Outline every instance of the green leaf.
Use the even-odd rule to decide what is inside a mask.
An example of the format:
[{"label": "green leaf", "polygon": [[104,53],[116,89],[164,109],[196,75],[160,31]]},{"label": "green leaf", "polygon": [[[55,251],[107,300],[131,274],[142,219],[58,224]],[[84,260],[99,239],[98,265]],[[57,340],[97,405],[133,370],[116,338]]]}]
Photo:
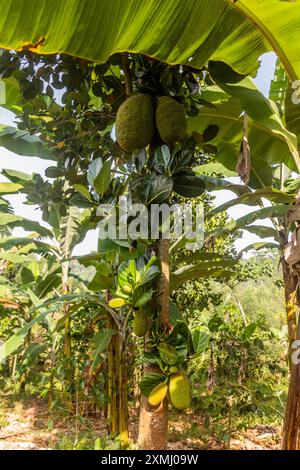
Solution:
[{"label": "green leaf", "polygon": [[12,228],[17,227],[21,227],[25,230],[33,232],[37,232],[40,236],[52,238],[53,236],[52,232],[46,228],[41,226],[38,222],[28,220],[14,214],[0,213],[0,226],[6,226]]},{"label": "green leaf", "polygon": [[104,161],[103,165],[95,179],[93,181],[93,186],[99,196],[102,198],[107,191],[110,185],[111,177],[111,162],[109,161]]},{"label": "green leaf", "polygon": [[213,232],[207,234],[207,236],[211,235],[218,236],[230,233],[239,229],[243,229],[257,220],[266,219],[272,217],[281,217],[287,214],[290,209],[290,205],[277,205],[275,206],[266,207],[250,213],[240,218],[235,221],[233,220],[223,227],[219,228]]},{"label": "green leaf", "polygon": [[111,329],[107,329],[96,333],[92,339],[91,345],[92,347],[93,360],[92,365],[92,371],[96,370],[98,365],[101,358],[100,355],[105,351],[106,351],[109,345],[112,338],[112,336],[116,334],[116,331]]},{"label": "green leaf", "polygon": [[0,194],[11,194],[18,193],[23,186],[19,184],[15,183],[0,183]]},{"label": "green leaf", "polygon": [[141,307],[143,306],[150,301],[153,295],[153,289],[151,289],[147,291],[139,298],[139,300],[135,302],[135,307]]},{"label": "green leaf", "polygon": [[[78,8],[77,2],[71,2],[65,10],[65,4],[57,0],[33,0],[29,3],[24,0],[7,0],[0,10],[0,41],[1,47],[15,50],[30,49],[41,54],[65,53],[92,61],[105,63],[112,54],[122,51],[145,54],[171,64],[189,64],[193,67],[203,68],[209,58],[225,61],[240,73],[255,73],[258,67],[258,58],[271,47],[252,22],[252,18],[246,18],[237,11],[236,4],[223,0],[187,0],[184,4],[179,0],[165,0],[161,2],[143,2],[136,0],[83,0]],[[298,5],[290,12],[284,11],[276,17],[278,34],[287,37],[283,32],[285,28],[291,33],[297,31]],[[270,6],[259,8],[273,13],[273,4],[282,3],[273,1]],[[296,46],[292,46],[294,58],[298,56]],[[292,22],[293,30],[290,29],[288,21]],[[297,43],[297,37],[289,42]],[[80,25],[80,35],[78,27],[73,25]],[[99,30],[102,34],[99,40]]]},{"label": "green leaf", "polygon": [[246,193],[239,197],[229,201],[211,210],[207,216],[211,217],[219,213],[223,212],[232,207],[239,204],[251,205],[255,206],[262,203],[262,198],[268,199],[270,201],[274,203],[281,204],[292,204],[295,200],[295,195],[288,194],[282,191],[277,190],[273,188],[266,187],[251,193]]},{"label": "green leaf", "polygon": [[[224,84],[219,80],[220,85],[236,96],[229,96],[225,91],[223,95],[217,95],[217,101],[213,101],[214,108],[201,107],[198,116],[188,118],[189,131],[202,133],[209,124],[217,124],[220,129],[218,135],[212,142],[218,149],[215,159],[231,171],[235,171],[240,151],[240,147],[243,136],[243,111],[249,112],[248,125],[248,138],[251,151],[251,172],[249,186],[259,188],[272,185],[273,173],[273,166],[284,162],[290,169],[297,170],[299,159],[297,148],[297,138],[285,128],[275,105],[270,102],[265,103],[265,97],[262,101],[264,105],[261,110],[257,109],[252,101],[252,95],[260,97],[255,99],[259,103],[263,96],[256,88],[250,79],[245,79],[239,84]],[[216,87],[212,87],[202,92],[203,98],[210,98]],[[197,173],[201,172],[200,166]]]},{"label": "green leaf", "polygon": [[203,182],[200,178],[195,175],[183,175],[179,174],[173,177],[174,185],[173,190],[178,194],[183,197],[191,198],[200,196],[205,190],[205,186]]},{"label": "green leaf", "polygon": [[248,252],[253,250],[258,251],[262,249],[276,249],[280,251],[280,245],[275,243],[267,242],[258,242],[251,244],[246,247],[242,249],[240,253]]},{"label": "green leaf", "polygon": [[200,354],[204,352],[208,349],[209,343],[210,338],[206,328],[200,326],[195,328],[192,332],[192,338],[193,346],[195,353]]},{"label": "green leaf", "polygon": [[74,184],[73,187],[75,189],[82,195],[90,202],[93,202],[88,189],[84,186],[80,184]]},{"label": "green leaf", "polygon": [[149,373],[145,375],[144,376],[140,382],[140,390],[143,395],[147,397],[148,397],[151,392],[155,387],[161,383],[165,382],[166,378],[167,377],[163,374],[159,373]]},{"label": "green leaf", "polygon": [[0,146],[4,147],[10,151],[23,156],[33,156],[42,158],[47,159],[55,159],[54,155],[46,147],[37,136],[31,135],[25,131],[21,131],[11,126],[0,125]]},{"label": "green leaf", "polygon": [[255,322],[248,324],[243,333],[243,336],[245,340],[249,340],[254,333],[258,326],[259,325]]},{"label": "green leaf", "polygon": [[300,7],[299,2],[288,1],[266,0],[262,2],[259,0],[239,0],[234,3],[235,7],[245,18],[253,23],[256,27],[266,38],[280,59],[286,70],[291,80],[295,80],[300,77],[300,60],[298,52],[297,39],[297,32],[299,27]]},{"label": "green leaf", "polygon": [[2,172],[2,174],[12,182],[20,185],[24,186],[24,184],[32,180],[32,175],[29,175],[25,173],[15,170],[7,169],[3,169]]},{"label": "green leaf", "polygon": [[177,352],[175,347],[165,342],[160,342],[157,347],[161,358],[163,362],[164,363],[168,365],[172,365],[176,364],[177,360]]}]

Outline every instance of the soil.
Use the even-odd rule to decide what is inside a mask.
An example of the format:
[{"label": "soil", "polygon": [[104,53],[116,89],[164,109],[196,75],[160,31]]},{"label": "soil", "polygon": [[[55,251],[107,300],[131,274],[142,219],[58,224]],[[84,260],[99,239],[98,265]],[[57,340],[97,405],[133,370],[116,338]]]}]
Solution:
[{"label": "soil", "polygon": [[[54,418],[49,411],[47,404],[41,399],[34,398],[14,403],[4,401],[1,405],[3,409],[0,422],[0,450],[51,450],[56,448],[60,440],[69,436],[73,441],[76,431],[76,420],[65,417],[60,419]],[[169,431],[169,441],[168,448],[174,450],[223,450],[228,448],[228,444],[219,441],[214,437],[200,438],[197,429],[203,429],[203,420],[195,413],[183,414],[177,413],[170,416]],[[280,429],[269,426],[257,425],[245,431],[233,435],[230,442],[230,450],[271,450],[280,448]],[[106,433],[106,425],[104,419],[90,417],[86,420],[81,420],[78,431],[82,433],[85,429],[103,437]],[[135,409],[130,410],[130,436],[135,441],[137,434],[137,413]],[[192,422],[193,433],[190,432]]]}]

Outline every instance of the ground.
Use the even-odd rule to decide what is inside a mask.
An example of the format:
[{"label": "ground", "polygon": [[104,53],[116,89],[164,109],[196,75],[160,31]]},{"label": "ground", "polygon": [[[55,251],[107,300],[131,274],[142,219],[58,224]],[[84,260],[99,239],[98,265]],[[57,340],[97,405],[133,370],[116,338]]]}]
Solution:
[{"label": "ground", "polygon": [[[84,418],[67,415],[54,415],[50,412],[47,404],[43,399],[31,398],[22,401],[14,400],[10,396],[1,400],[0,413],[0,450],[13,450],[80,449],[93,449],[96,438],[101,436],[101,447],[108,449],[116,448],[116,442],[106,437],[106,428],[105,421],[100,415],[96,418],[88,417]],[[222,443],[216,438],[202,432],[204,426],[202,418],[194,413],[177,413],[170,417],[169,449],[176,450],[220,450],[228,448],[228,444]],[[280,429],[264,425],[257,425],[233,435],[230,442],[230,449],[237,450],[265,450],[278,449],[280,442]],[[132,408],[130,432],[131,436],[135,437],[137,433],[137,412]]]}]

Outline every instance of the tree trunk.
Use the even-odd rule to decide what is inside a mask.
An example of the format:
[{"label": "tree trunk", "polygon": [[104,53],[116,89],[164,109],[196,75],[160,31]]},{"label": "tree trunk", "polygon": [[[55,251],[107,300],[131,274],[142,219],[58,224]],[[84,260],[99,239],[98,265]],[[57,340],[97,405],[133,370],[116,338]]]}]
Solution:
[{"label": "tree trunk", "polygon": [[[121,442],[122,446],[126,446],[128,442],[128,414],[127,391],[127,379],[125,354],[123,342],[121,334],[119,332],[113,336],[108,349],[108,396],[109,400],[107,410],[107,415],[110,425],[110,432],[113,434],[118,434]],[[112,317],[108,315],[108,328],[113,329],[118,331],[118,327]]]},{"label": "tree trunk", "polygon": [[[168,422],[168,404],[167,397],[157,408],[149,405],[147,398],[142,396],[139,420],[139,430],[138,445],[140,449],[147,450],[161,450],[165,449],[167,444]],[[159,316],[160,328],[165,331],[169,328],[169,240],[159,240],[157,244],[157,255],[160,260],[162,273],[157,286],[158,290],[157,303],[157,307],[159,310]],[[157,367],[147,366],[144,373],[157,371]]]},{"label": "tree trunk", "polygon": [[297,319],[297,278],[292,274],[291,269],[287,264],[283,258],[282,260],[282,265],[284,284],[285,295],[285,299],[287,318],[288,331],[289,343],[290,347],[292,343],[296,339]]},{"label": "tree trunk", "polygon": [[[283,431],[282,450],[300,450],[300,364],[295,364],[291,362],[290,379],[289,386],[286,409],[284,423],[283,427]],[[300,340],[300,320],[299,318],[296,339]]]},{"label": "tree trunk", "polygon": [[[66,370],[65,375],[66,379],[67,391],[72,394],[73,390],[74,376],[74,371],[72,363],[72,352],[71,329],[71,322],[69,308],[69,304],[65,303],[63,307],[63,313],[65,317],[64,330],[64,355],[66,362]],[[69,295],[69,262],[62,262],[62,281],[63,295]]]}]

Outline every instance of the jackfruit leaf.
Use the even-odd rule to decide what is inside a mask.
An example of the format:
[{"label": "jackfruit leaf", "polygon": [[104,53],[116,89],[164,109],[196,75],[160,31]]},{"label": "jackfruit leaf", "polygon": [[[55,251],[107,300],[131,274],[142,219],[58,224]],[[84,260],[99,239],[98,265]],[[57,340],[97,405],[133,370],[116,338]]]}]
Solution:
[{"label": "jackfruit leaf", "polygon": [[182,319],[182,316],[180,311],[176,304],[175,304],[172,302],[169,303],[170,321],[171,323],[175,328],[177,321]]},{"label": "jackfruit leaf", "polygon": [[97,177],[103,165],[103,162],[101,157],[100,157],[96,159],[92,161],[92,162],[88,169],[87,176],[88,183],[93,187],[94,181]]},{"label": "jackfruit leaf", "polygon": [[207,350],[209,345],[209,342],[210,338],[207,329],[204,327],[199,326],[195,328],[192,332],[192,341],[194,350],[196,354],[201,354]]},{"label": "jackfruit leaf", "polygon": [[177,351],[175,347],[165,342],[160,342],[157,347],[161,358],[161,359],[165,364],[172,365],[176,364],[177,360],[178,360]]},{"label": "jackfruit leaf", "polygon": [[191,198],[200,196],[205,190],[205,185],[201,179],[195,175],[179,174],[173,177],[174,185],[173,190],[178,194],[183,197]]},{"label": "jackfruit leaf", "polygon": [[143,293],[143,294],[138,301],[135,302],[135,307],[141,307],[148,303],[151,299],[153,295],[153,289],[151,289]]},{"label": "jackfruit leaf", "polygon": [[97,271],[92,280],[88,285],[89,289],[95,292],[101,291],[107,289],[111,289],[113,286],[113,280],[111,276],[104,275]]},{"label": "jackfruit leaf", "polygon": [[105,351],[106,351],[109,345],[112,338],[116,333],[116,331],[111,329],[106,329],[108,330],[101,331],[95,334],[92,339],[91,341],[92,355],[93,357],[92,368],[93,373],[97,368],[101,359],[101,354]]},{"label": "jackfruit leaf", "polygon": [[158,265],[152,265],[148,267],[148,266],[145,267],[145,271],[144,269],[141,274],[141,278],[139,282],[140,287],[141,286],[152,281],[155,278],[160,275],[160,269]]},{"label": "jackfruit leaf", "polygon": [[90,194],[88,189],[84,186],[80,184],[74,184],[72,187],[76,190],[85,198],[90,202],[92,203],[93,202]]},{"label": "jackfruit leaf", "polygon": [[143,395],[147,397],[148,397],[152,390],[158,385],[166,380],[166,376],[164,374],[158,373],[149,373],[145,375],[144,375],[140,382],[140,390]]},{"label": "jackfruit leaf", "polygon": [[105,161],[102,166],[97,176],[96,177],[93,181],[93,186],[97,193],[101,198],[104,196],[108,189],[110,185],[111,177],[111,162],[109,161]]},{"label": "jackfruit leaf", "polygon": [[170,177],[163,175],[151,173],[151,174],[141,177],[137,178],[131,182],[131,187],[132,195],[134,201],[140,202],[146,205],[155,204],[159,204],[167,201],[171,195],[173,187],[173,181]]},{"label": "jackfruit leaf", "polygon": [[162,146],[157,148],[155,151],[154,167],[156,172],[159,173],[163,174],[168,168],[170,162],[171,156],[169,148],[166,144]]}]

